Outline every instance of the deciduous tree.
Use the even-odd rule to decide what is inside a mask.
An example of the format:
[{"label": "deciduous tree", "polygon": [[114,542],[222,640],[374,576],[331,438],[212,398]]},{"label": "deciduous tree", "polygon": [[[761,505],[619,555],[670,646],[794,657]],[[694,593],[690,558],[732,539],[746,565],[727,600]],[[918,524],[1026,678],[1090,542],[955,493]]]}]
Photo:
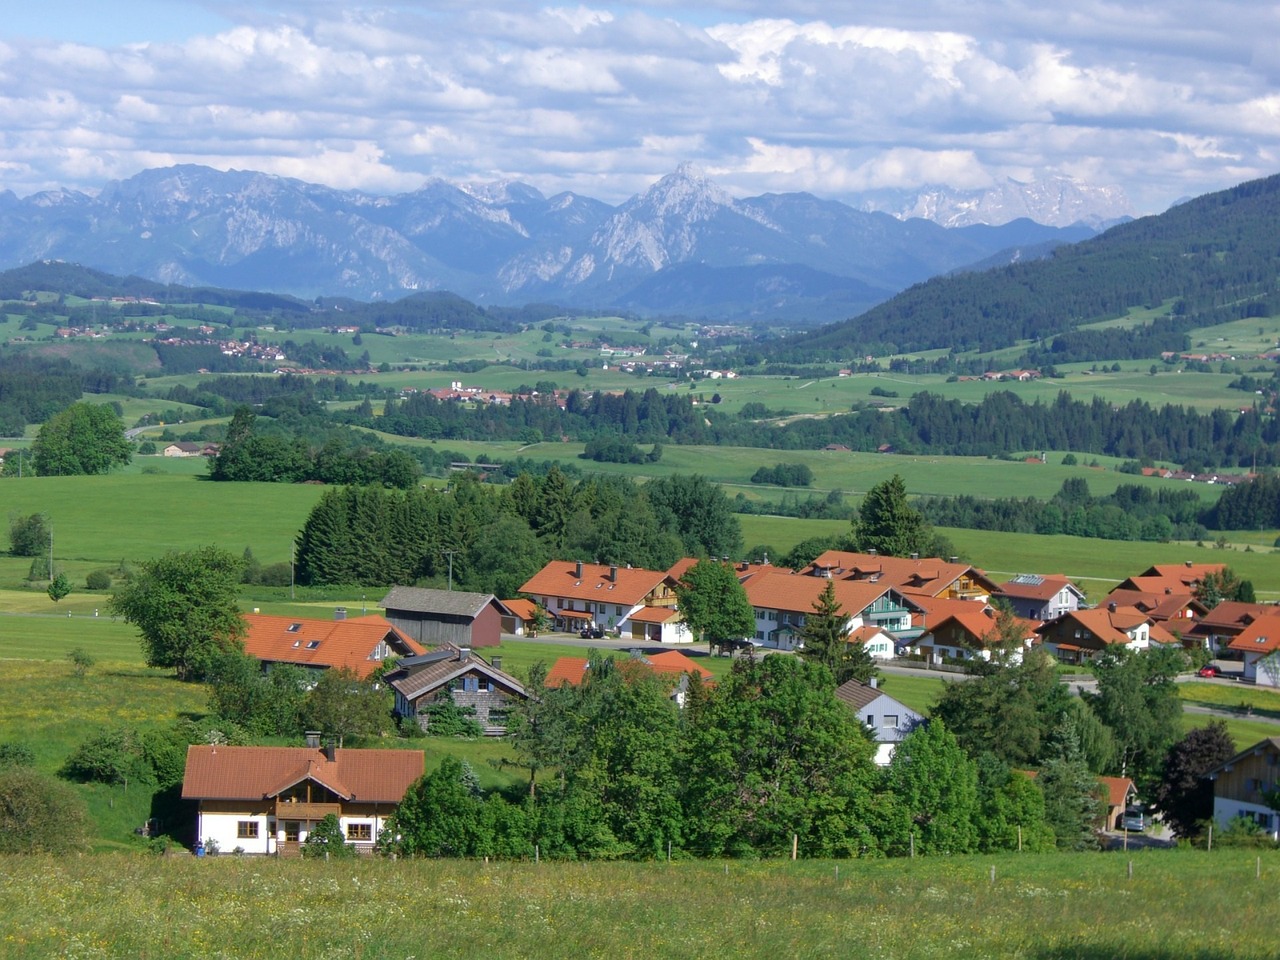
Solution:
[{"label": "deciduous tree", "polygon": [[92,823],[85,803],[70,786],[26,766],[0,767],[0,854],[46,854],[61,855],[86,849]]},{"label": "deciduous tree", "polygon": [[754,636],[755,627],[754,613],[743,587],[732,568],[721,561],[703,559],[699,561],[685,573],[675,587],[679,609],[692,634],[705,640],[711,648],[722,647],[732,640]]},{"label": "deciduous tree", "polygon": [[246,629],[236,604],[241,560],[233,554],[214,546],[183,552],[172,552],[141,565],[140,573],[111,597],[110,610],[139,628],[147,665],[174,668],[180,680],[202,680],[221,652],[234,648]]},{"label": "deciduous tree", "polygon": [[1199,832],[1199,824],[1213,815],[1213,791],[1211,781],[1205,779],[1204,774],[1230,759],[1236,753],[1233,741],[1223,721],[1215,720],[1203,727],[1193,729],[1171,746],[1165,756],[1161,777],[1153,796],[1154,804],[1177,837],[1194,838]]},{"label": "deciduous tree", "polygon": [[[920,854],[957,854],[973,852],[978,847],[978,786],[976,765],[960,746],[942,721],[936,719],[915,729],[897,746],[888,769],[888,785],[897,804],[907,817],[909,830],[915,835],[914,848]],[[890,852],[905,853],[900,849]]]},{"label": "deciduous tree", "polygon": [[110,406],[80,402],[72,405],[50,419],[42,426],[32,447],[36,470],[41,475],[76,475],[105,473],[115,466],[129,463],[133,454],[133,446],[124,435],[121,419]]},{"label": "deciduous tree", "polygon": [[392,694],[388,688],[369,679],[361,680],[349,667],[325,670],[308,695],[303,711],[304,721],[308,727],[341,739],[374,736],[385,732],[390,728],[392,703]]}]

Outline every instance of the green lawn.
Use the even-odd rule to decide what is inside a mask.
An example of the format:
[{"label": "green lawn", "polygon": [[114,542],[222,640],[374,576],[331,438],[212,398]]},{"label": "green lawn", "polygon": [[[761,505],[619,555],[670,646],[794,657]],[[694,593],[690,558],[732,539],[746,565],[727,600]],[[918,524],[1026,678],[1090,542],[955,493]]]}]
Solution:
[{"label": "green lawn", "polygon": [[209,957],[386,960],[411,957],[561,958],[862,957],[892,960],[950,960],[954,958],[1263,960],[1275,956],[1275,925],[1269,895],[1280,872],[1280,854],[1215,849],[1214,853],[1153,851],[1124,855],[1016,855],[844,862],[506,863],[371,860],[333,863],[232,857],[17,859],[0,862],[0,939],[10,960],[68,956],[178,960]]}]

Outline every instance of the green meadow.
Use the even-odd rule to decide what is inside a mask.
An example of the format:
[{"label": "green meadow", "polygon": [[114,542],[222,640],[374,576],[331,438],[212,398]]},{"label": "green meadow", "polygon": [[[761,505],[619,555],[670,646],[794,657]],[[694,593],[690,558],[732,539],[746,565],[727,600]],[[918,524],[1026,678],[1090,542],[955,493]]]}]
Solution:
[{"label": "green meadow", "polygon": [[10,960],[64,956],[169,960],[295,956],[299,960],[410,958],[567,958],[860,957],[890,960],[951,960],[956,957],[1076,960],[1262,960],[1276,955],[1272,890],[1280,873],[1280,854],[1217,850],[1094,855],[1020,855],[840,862],[508,863],[364,860],[327,863],[230,857],[26,859],[0,860],[0,944]]}]

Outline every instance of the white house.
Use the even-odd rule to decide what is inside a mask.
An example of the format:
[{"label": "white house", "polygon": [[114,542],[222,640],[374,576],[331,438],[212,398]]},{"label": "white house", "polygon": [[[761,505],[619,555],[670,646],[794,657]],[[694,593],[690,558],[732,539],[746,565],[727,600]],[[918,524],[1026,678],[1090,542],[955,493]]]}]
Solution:
[{"label": "white house", "polygon": [[314,826],[329,814],[336,815],[346,840],[365,852],[372,851],[388,815],[394,810],[411,784],[423,775],[426,764],[421,750],[357,750],[318,746],[318,738],[309,737],[312,747],[245,747],[197,745],[189,746],[181,797],[197,802],[197,840],[208,847],[212,841],[222,853],[238,851],[248,854],[296,855]]},{"label": "white house", "polygon": [[1235,817],[1244,817],[1254,821],[1274,840],[1280,839],[1280,817],[1267,801],[1267,795],[1277,790],[1280,767],[1280,737],[1270,737],[1255,744],[1206,774],[1213,782],[1214,804],[1214,822],[1221,829],[1225,829]]},{"label": "white house", "polygon": [[593,627],[636,638],[664,642],[688,642],[692,638],[682,621],[673,616],[676,607],[675,578],[665,571],[567,561],[552,561],[520,587],[520,592],[535,599],[548,613],[557,629],[575,631],[583,627]]},{"label": "white house", "polygon": [[836,697],[850,706],[871,732],[877,746],[874,762],[880,766],[887,766],[891,760],[897,745],[917,726],[925,721],[922,715],[881,691],[874,678],[868,685],[852,678],[835,690]]},{"label": "white house", "polygon": [[1280,608],[1275,613],[1252,620],[1226,647],[1230,650],[1242,655],[1244,665],[1243,678],[1260,686],[1280,687]]},{"label": "white house", "polygon": [[897,590],[884,583],[869,581],[832,580],[764,568],[759,572],[745,578],[742,585],[753,608],[756,622],[754,642],[760,645],[783,650],[794,650],[801,644],[801,633],[807,615],[814,613],[816,603],[828,584],[832,586],[840,611],[847,616],[846,632],[851,634],[865,626],[896,635],[910,631],[912,627],[912,614],[920,608]]}]

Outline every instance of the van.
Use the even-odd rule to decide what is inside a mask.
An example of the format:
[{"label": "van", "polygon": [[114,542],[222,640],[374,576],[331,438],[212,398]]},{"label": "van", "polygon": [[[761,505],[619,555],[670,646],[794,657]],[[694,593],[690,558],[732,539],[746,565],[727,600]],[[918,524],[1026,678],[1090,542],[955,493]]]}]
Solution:
[{"label": "van", "polygon": [[1125,810],[1121,817],[1121,827],[1124,831],[1131,832],[1143,832],[1145,829],[1145,818],[1143,809],[1139,807],[1130,807]]}]

